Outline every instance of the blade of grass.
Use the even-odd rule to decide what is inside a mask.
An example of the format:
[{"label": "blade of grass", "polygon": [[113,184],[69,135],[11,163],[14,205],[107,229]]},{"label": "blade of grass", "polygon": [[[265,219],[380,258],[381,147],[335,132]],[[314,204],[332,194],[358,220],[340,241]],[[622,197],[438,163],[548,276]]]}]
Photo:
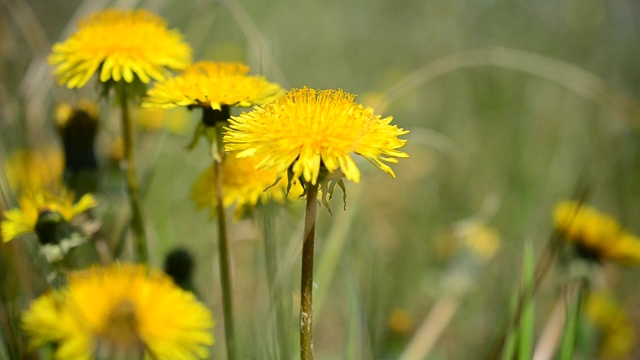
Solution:
[{"label": "blade of grass", "polygon": [[518,345],[518,359],[531,359],[533,346],[534,318],[533,287],[535,268],[535,264],[532,245],[529,241],[525,246],[523,272],[523,292],[525,304],[519,328]]},{"label": "blade of grass", "polygon": [[[501,360],[512,360],[517,348],[516,349],[517,343],[518,331],[515,330],[518,328],[510,327],[505,331],[504,337],[504,342],[502,348],[502,355]],[[519,292],[515,292],[512,297],[511,306],[511,313],[513,314],[517,312],[517,308],[520,294]]]},{"label": "blade of grass", "polygon": [[579,280],[575,285],[574,289],[570,289],[571,293],[568,294],[569,298],[567,301],[570,306],[568,309],[568,315],[564,330],[564,334],[560,348],[559,360],[569,360],[573,359],[578,331],[579,325],[580,312],[582,307],[582,298],[584,286],[584,280]]}]

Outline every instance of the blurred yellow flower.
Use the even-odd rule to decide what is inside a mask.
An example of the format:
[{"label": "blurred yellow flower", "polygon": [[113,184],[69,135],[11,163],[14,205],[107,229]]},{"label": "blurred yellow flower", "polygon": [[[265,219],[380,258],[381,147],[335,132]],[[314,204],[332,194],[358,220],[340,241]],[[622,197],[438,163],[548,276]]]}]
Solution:
[{"label": "blurred yellow flower", "polygon": [[68,103],[61,103],[56,107],[54,115],[58,129],[65,129],[71,120],[72,120],[80,114],[83,114],[90,119],[94,120],[96,123],[99,116],[99,108],[96,102],[86,99],[82,99],[77,102],[75,107]]},{"label": "blurred yellow flower", "polygon": [[587,318],[599,329],[599,358],[615,360],[620,359],[629,359],[636,342],[637,334],[632,322],[625,310],[610,296],[599,293],[591,293],[587,298],[585,306],[585,311]]},{"label": "blurred yellow flower", "polygon": [[197,301],[194,295],[177,287],[169,277],[159,271],[150,271],[142,265],[115,264],[108,267],[97,267],[71,273],[66,287],[58,292],[50,292],[35,300],[30,307],[22,316],[22,326],[30,338],[30,346],[37,347],[50,343],[56,344],[54,358],[60,360],[103,358],[147,358],[174,360],[204,359],[208,357],[208,347],[215,342],[210,331],[214,324],[210,311],[202,304]]},{"label": "blurred yellow flower", "polygon": [[4,211],[4,220],[0,223],[3,242],[7,242],[27,233],[35,232],[37,223],[40,216],[45,212],[54,213],[58,213],[65,221],[69,222],[78,215],[97,205],[97,202],[93,195],[87,194],[83,195],[77,203],[73,204],[73,194],[67,192],[62,190],[57,194],[44,190],[24,193],[19,200],[19,207]]},{"label": "blurred yellow flower", "polygon": [[415,324],[414,317],[406,309],[400,308],[395,308],[389,313],[388,320],[388,326],[391,331],[399,335],[406,336],[410,334],[414,330]]},{"label": "blurred yellow flower", "polygon": [[135,119],[138,126],[143,130],[151,132],[161,131],[165,129],[170,133],[178,135],[184,134],[188,131],[187,111],[173,110],[169,111],[164,109],[153,108],[155,109],[143,108],[135,109]]},{"label": "blurred yellow flower", "polygon": [[41,149],[27,149],[19,150],[9,155],[4,165],[4,173],[11,188],[16,192],[27,192],[45,188],[50,189],[57,187],[60,183],[64,167],[64,157],[62,151],[56,147],[48,147]]},{"label": "blurred yellow flower", "polygon": [[276,99],[282,95],[283,91],[279,85],[269,82],[263,76],[248,75],[249,67],[243,64],[234,62],[222,62],[200,61],[186,69],[183,74],[156,84],[147,93],[147,97],[143,100],[142,107],[149,107],[172,108],[180,106],[201,106],[219,110],[224,106],[248,107],[257,104],[263,104]]},{"label": "blurred yellow flower", "polygon": [[[272,200],[282,203],[286,197],[287,181],[281,181],[273,185],[277,178],[276,174],[273,170],[255,169],[260,160],[255,158],[237,158],[235,153],[228,153],[221,165],[223,196],[223,207],[228,208],[234,205],[236,206],[235,218],[239,219],[247,210],[251,210],[259,203],[264,204]],[[197,209],[204,209],[209,208],[213,217],[216,213],[216,186],[215,167],[212,165],[200,175],[193,186],[191,195]],[[296,191],[299,196],[301,189]]]},{"label": "blurred yellow flower", "polygon": [[382,119],[371,110],[355,103],[354,95],[338,90],[315,90],[306,88],[291,90],[278,100],[231,119],[229,128],[224,138],[227,151],[239,151],[238,157],[258,156],[263,158],[257,167],[275,170],[277,174],[282,174],[291,168],[294,180],[302,176],[306,182],[316,184],[322,167],[332,174],[345,177],[357,184],[360,180],[360,172],[351,154],[357,154],[365,158],[385,172],[395,177],[393,170],[384,162],[397,163],[397,158],[408,158],[407,153],[397,150],[405,145],[406,141],[397,138],[409,132],[390,124],[392,117]]},{"label": "blurred yellow flower", "polygon": [[108,159],[115,164],[120,164],[120,163],[124,157],[124,142],[122,137],[118,137],[113,139],[109,145],[108,155]]},{"label": "blurred yellow flower", "polygon": [[169,30],[165,21],[160,17],[150,12],[141,9],[137,10],[108,9],[92,14],[78,23],[78,31],[65,41],[55,44],[49,59],[50,64],[56,66],[54,72],[60,85],[64,84],[69,88],[82,88],[96,72],[100,73],[99,78],[102,83],[111,80],[118,82],[122,80],[131,84],[137,78],[144,83],[149,83],[151,79],[164,80],[166,75],[166,68],[183,69],[190,63],[191,51],[189,45],[184,42],[178,30]]},{"label": "blurred yellow flower", "polygon": [[640,239],[626,230],[612,217],[601,213],[593,207],[573,201],[565,201],[556,205],[554,213],[554,221],[556,229],[563,235],[566,240],[575,244],[580,255],[598,261],[606,259],[625,264],[632,264],[640,262]]}]

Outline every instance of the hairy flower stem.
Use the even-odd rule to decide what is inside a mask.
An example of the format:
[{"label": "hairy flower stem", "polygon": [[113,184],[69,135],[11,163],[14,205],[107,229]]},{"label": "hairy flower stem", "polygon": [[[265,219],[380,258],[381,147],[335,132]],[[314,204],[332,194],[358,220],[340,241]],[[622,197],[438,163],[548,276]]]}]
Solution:
[{"label": "hairy flower stem", "polygon": [[[221,280],[223,313],[224,317],[225,338],[227,350],[227,358],[230,360],[236,360],[236,347],[233,316],[232,287],[231,283],[230,262],[230,256],[227,233],[225,212],[223,200],[222,173],[221,167],[222,157],[213,156],[215,177],[216,197],[216,206],[218,222],[218,238],[219,268]],[[218,147],[221,142],[221,125],[215,125],[216,131],[215,130],[216,141],[212,142],[212,146]],[[213,152],[221,151],[221,149],[212,149]]]},{"label": "hairy flower stem", "polygon": [[300,324],[300,346],[301,360],[313,360],[312,328],[312,301],[313,279],[314,247],[316,218],[317,216],[317,205],[318,185],[314,185],[307,183],[306,187],[307,195],[304,227],[302,257],[301,287]]},{"label": "hairy flower stem", "polygon": [[126,86],[119,88],[120,102],[122,113],[123,145],[124,143],[124,158],[126,162],[126,172],[127,186],[131,211],[131,225],[135,234],[136,244],[136,250],[139,262],[143,264],[148,264],[148,248],[140,202],[139,197],[139,184],[136,171],[133,134],[133,126],[129,114]]}]

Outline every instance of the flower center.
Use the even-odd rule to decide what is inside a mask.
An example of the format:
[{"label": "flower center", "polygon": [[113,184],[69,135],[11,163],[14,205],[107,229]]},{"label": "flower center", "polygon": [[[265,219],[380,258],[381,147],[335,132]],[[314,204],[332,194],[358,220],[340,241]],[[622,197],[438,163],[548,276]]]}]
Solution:
[{"label": "flower center", "polygon": [[104,328],[99,338],[96,354],[98,359],[141,359],[144,350],[144,346],[138,335],[138,321],[134,305],[129,300],[123,300],[114,307],[109,314]]},{"label": "flower center", "polygon": [[69,226],[59,212],[47,209],[40,212],[35,226],[35,231],[41,244],[43,245],[48,244],[58,244],[63,239],[70,234]]}]

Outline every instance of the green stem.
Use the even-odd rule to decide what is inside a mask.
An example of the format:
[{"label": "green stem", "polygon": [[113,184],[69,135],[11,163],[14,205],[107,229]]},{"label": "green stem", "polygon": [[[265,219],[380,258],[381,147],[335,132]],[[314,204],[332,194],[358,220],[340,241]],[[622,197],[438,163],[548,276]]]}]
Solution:
[{"label": "green stem", "polygon": [[131,225],[135,234],[136,242],[136,249],[139,262],[143,264],[148,263],[148,248],[140,202],[139,197],[139,184],[136,171],[133,134],[133,128],[129,113],[126,88],[122,87],[119,92],[122,111],[122,123],[123,133],[124,155],[126,162],[126,172],[127,186],[131,210]]},{"label": "green stem", "polygon": [[[218,223],[219,269],[221,278],[223,314],[224,318],[225,338],[226,342],[228,359],[232,360],[236,359],[236,349],[233,316],[231,274],[230,273],[230,257],[226,224],[222,183],[222,178],[221,161],[214,158],[215,185],[216,187],[216,202]],[[216,126],[216,136],[219,135],[220,126]],[[219,141],[212,145],[220,144]]]},{"label": "green stem", "polygon": [[312,301],[313,279],[314,246],[316,218],[317,214],[317,203],[318,185],[313,185],[307,182],[307,195],[303,240],[301,282],[300,329],[300,346],[301,360],[313,360],[312,328]]},{"label": "green stem", "polygon": [[277,255],[277,237],[275,233],[275,214],[273,213],[276,209],[267,205],[261,207],[265,252],[267,279],[268,285],[269,297],[271,301],[271,305],[275,311],[274,320],[274,324],[276,328],[275,334],[277,338],[277,359],[289,359],[287,327],[284,325],[287,323],[284,311],[284,302],[282,301],[281,290],[277,285],[276,281],[278,260]]}]

